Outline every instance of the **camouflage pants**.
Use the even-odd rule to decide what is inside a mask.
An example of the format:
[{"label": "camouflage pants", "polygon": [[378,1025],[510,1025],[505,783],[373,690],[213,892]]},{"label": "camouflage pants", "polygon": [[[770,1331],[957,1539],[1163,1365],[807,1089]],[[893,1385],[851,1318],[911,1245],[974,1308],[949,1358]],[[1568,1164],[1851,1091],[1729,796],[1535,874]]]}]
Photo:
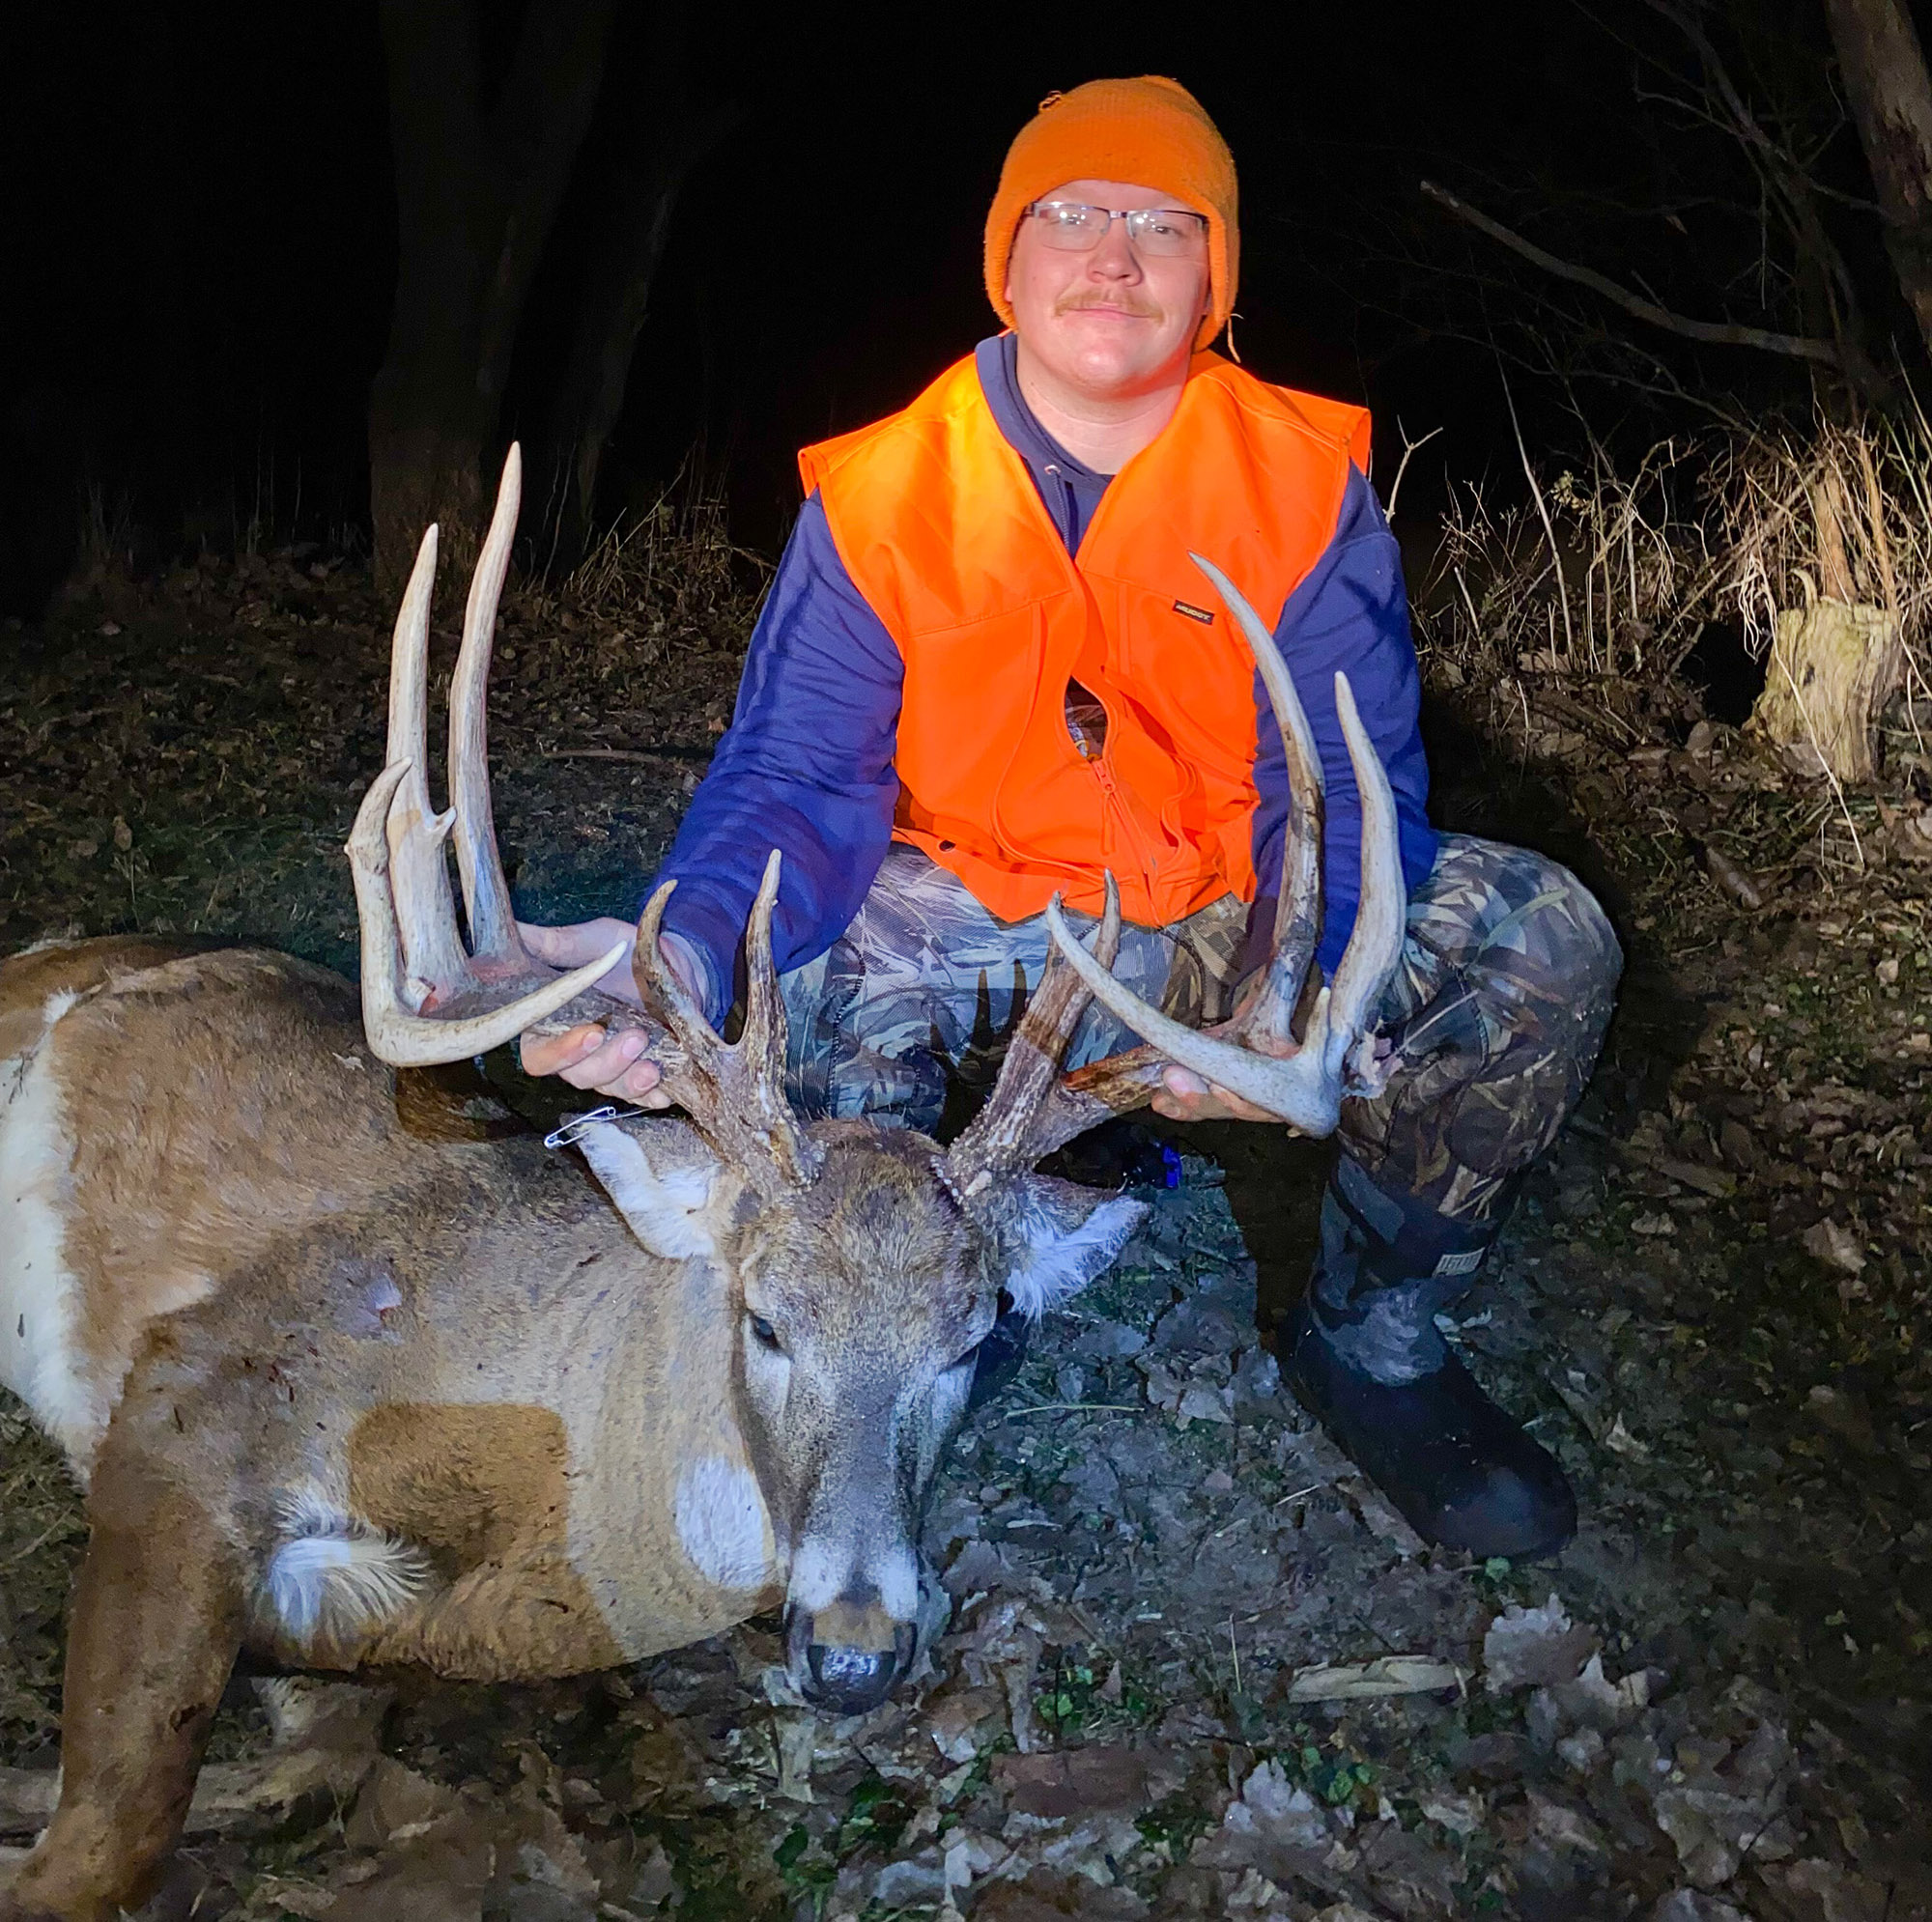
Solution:
[{"label": "camouflage pants", "polygon": [[[1583,1090],[1608,1023],[1621,966],[1620,947],[1597,901],[1568,870],[1530,851],[1468,836],[1443,835],[1431,875],[1410,895],[1402,959],[1381,1002],[1379,1029],[1396,1046],[1395,1068],[1380,1098],[1345,1102],[1339,1133],[1344,1152],[1387,1192],[1410,1195],[1447,1217],[1480,1222],[1508,1200],[1516,1178],[1545,1150]],[[781,979],[790,1029],[789,1070],[794,1099],[810,1115],[895,1116],[928,1132],[938,1123],[951,1077],[982,1082],[1044,967],[1050,942],[1043,919],[1000,922],[950,872],[895,842],[853,922],[830,951]],[[1115,972],[1139,994],[1191,1026],[1225,1017],[1234,1003],[1246,943],[1246,906],[1228,896],[1170,928],[1125,928]],[[1097,1005],[1086,1014],[1065,1060],[1071,1068],[1133,1046],[1136,1037]]]}]

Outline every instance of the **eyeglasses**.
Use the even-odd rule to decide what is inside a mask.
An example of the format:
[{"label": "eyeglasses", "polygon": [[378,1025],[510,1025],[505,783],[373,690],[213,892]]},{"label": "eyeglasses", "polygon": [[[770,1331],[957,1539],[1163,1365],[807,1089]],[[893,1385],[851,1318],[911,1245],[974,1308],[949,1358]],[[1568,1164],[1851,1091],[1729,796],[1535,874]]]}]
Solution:
[{"label": "eyeglasses", "polygon": [[1129,241],[1145,256],[1180,257],[1200,252],[1208,232],[1208,217],[1189,211],[1164,208],[1111,210],[1097,206],[1057,201],[1038,201],[1026,206],[1023,216],[1033,221],[1042,244],[1059,251],[1083,252],[1098,247],[1116,218],[1124,222]]}]

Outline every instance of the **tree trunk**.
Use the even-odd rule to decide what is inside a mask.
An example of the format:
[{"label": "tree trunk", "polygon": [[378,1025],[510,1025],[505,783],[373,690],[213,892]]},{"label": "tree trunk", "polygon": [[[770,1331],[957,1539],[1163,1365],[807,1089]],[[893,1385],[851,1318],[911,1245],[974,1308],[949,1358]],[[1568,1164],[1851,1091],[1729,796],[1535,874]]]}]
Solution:
[{"label": "tree trunk", "polygon": [[613,187],[615,210],[586,281],[562,377],[549,414],[542,470],[551,493],[552,549],[570,556],[581,552],[592,536],[596,483],[603,456],[623,406],[633,358],[678,194],[689,172],[740,120],[743,110],[733,102],[696,118],[670,122],[622,167]]},{"label": "tree trunk", "polygon": [[1900,286],[1916,317],[1928,351],[1932,353],[1932,83],[1914,23],[1902,0],[1826,0],[1826,10],[1850,102],[1873,180],[1884,221],[1886,240]]},{"label": "tree trunk", "polygon": [[483,449],[497,423],[475,382],[481,299],[492,237],[500,220],[484,161],[479,48],[469,0],[384,0],[382,25],[387,61],[398,218],[398,274],[386,355],[373,384],[369,422],[371,502],[379,590],[391,597],[407,578],[420,535],[431,522],[440,523],[444,553],[473,559]]},{"label": "tree trunk", "polygon": [[392,596],[406,580],[425,526],[440,523],[441,551],[463,577],[472,564],[490,496],[483,466],[498,434],[503,386],[528,288],[596,102],[613,0],[530,0],[510,70],[494,112],[484,111],[481,57],[472,0],[382,0],[381,20],[387,64],[398,215],[398,277],[386,353],[372,388],[369,421],[371,502],[379,591]]}]

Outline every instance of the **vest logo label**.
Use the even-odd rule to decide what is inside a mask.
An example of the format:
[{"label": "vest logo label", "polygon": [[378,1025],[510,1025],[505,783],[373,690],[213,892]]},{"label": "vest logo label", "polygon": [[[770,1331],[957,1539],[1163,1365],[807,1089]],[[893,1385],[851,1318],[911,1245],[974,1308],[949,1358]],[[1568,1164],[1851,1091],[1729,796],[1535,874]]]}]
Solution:
[{"label": "vest logo label", "polygon": [[1204,625],[1212,625],[1215,619],[1214,612],[1178,599],[1172,603],[1174,611]]}]

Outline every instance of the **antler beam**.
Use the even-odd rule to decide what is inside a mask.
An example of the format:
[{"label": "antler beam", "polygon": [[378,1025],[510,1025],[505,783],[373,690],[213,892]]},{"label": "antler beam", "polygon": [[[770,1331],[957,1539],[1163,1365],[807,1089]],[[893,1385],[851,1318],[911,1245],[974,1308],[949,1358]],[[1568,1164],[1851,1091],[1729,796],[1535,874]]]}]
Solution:
[{"label": "antler beam", "polygon": [[465,1060],[499,1047],[593,990],[594,983],[624,958],[625,944],[617,944],[604,956],[518,998],[476,1014],[425,1016],[411,1010],[403,960],[409,945],[395,905],[396,877],[386,825],[414,762],[394,762],[376,778],[362,804],[347,845],[358,908],[361,987],[365,1035],[376,1058],[398,1067],[419,1067]]},{"label": "antler beam", "polygon": [[1266,626],[1224,574],[1196,554],[1248,640],[1282,734],[1291,790],[1283,879],[1271,951],[1259,991],[1236,1017],[1215,1029],[1189,1030],[1132,993],[1078,945],[1055,900],[1046,912],[1056,947],[1094,996],[1150,1045],[1109,1062],[1065,1084],[1059,1101],[1069,1118],[1103,1103],[1122,1112],[1152,1094],[1165,1060],[1179,1064],[1268,1111],[1310,1136],[1332,1134],[1344,1095],[1379,1089],[1372,1045],[1375,1009],[1400,957],[1406,907],[1395,802],[1385,771],[1360,719],[1346,674],[1335,675],[1336,704],[1362,805],[1361,889],[1355,924],[1333,982],[1320,990],[1301,1045],[1294,1049],[1290,1027],[1321,931],[1321,774],[1309,724],[1286,664]]},{"label": "antler beam", "polygon": [[[1009,1047],[994,1088],[980,1111],[937,1164],[942,1176],[960,1202],[970,1203],[998,1181],[1032,1166],[1045,1154],[1115,1111],[1101,1103],[1067,1104],[1062,1094],[1061,1062],[1092,997],[1090,988],[1058,951],[1050,951],[1046,969]],[[1118,955],[1121,928],[1119,890],[1112,874],[1107,875],[1104,917],[1094,932],[1092,962],[1105,974]]]},{"label": "antler beam", "polygon": [[[530,1032],[555,1032],[588,1020],[612,1028],[652,1026],[638,1009],[594,985],[624,958],[628,943],[617,943],[597,959],[560,976],[531,958],[520,940],[496,839],[487,761],[486,687],[497,612],[521,503],[521,451],[513,445],[506,459],[491,526],[471,580],[450,707],[451,808],[440,815],[431,809],[427,778],[427,658],[439,530],[427,529],[397,616],[392,641],[386,766],[365,796],[347,845],[357,897],[365,1033],[377,1057],[396,1066],[426,1066],[469,1058]],[[458,926],[443,843],[453,833],[471,941],[467,950]],[[656,1030],[652,1056],[669,1072],[676,1052]]]}]

